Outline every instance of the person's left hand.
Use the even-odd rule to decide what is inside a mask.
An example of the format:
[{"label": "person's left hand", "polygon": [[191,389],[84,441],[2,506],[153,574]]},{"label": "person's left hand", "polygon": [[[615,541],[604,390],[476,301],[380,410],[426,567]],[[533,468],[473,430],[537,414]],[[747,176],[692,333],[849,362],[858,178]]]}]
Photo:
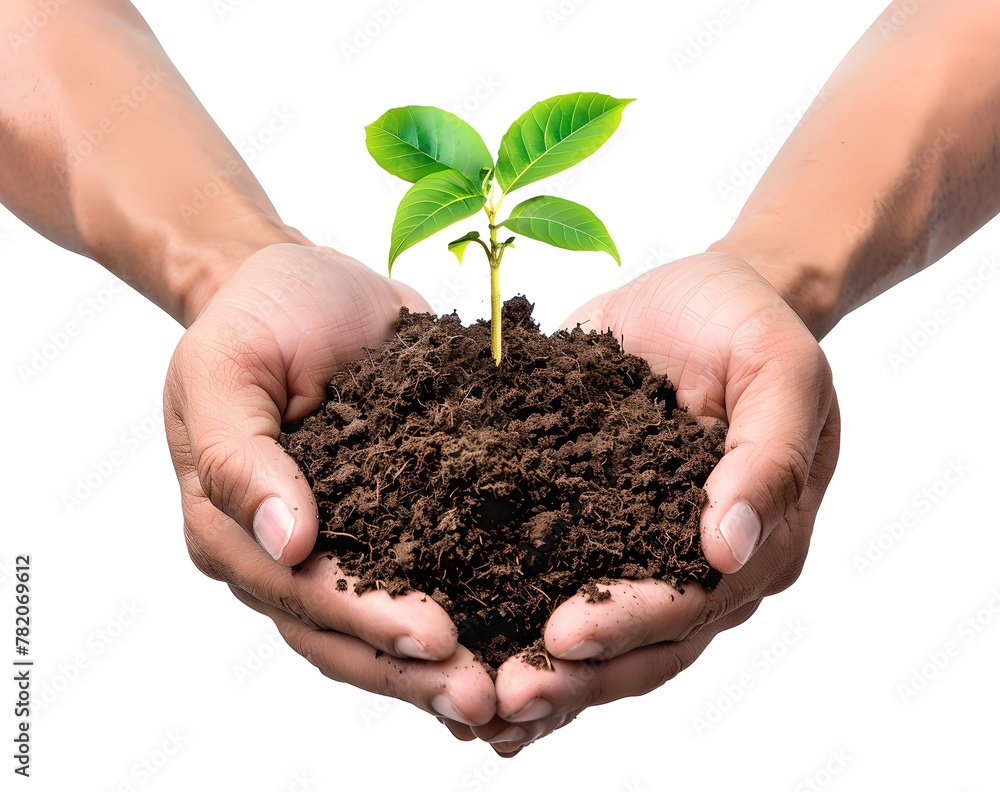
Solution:
[{"label": "person's left hand", "polygon": [[180,487],[185,537],[192,560],[205,575],[224,581],[243,603],[271,619],[288,644],[330,678],[409,702],[435,716],[473,724],[487,723],[495,713],[494,683],[458,639],[452,618],[433,599],[414,592],[392,598],[383,590],[356,596],[351,576],[343,573],[330,553],[313,550],[320,527],[316,500],[299,467],[277,442],[282,423],[299,421],[325,403],[329,381],[337,368],[376,347],[389,335],[403,305],[418,311],[430,308],[415,290],[379,275],[361,263],[331,249],[297,244],[275,244],[254,252],[215,293],[182,338],[171,362],[163,395],[166,431]]},{"label": "person's left hand", "polygon": [[839,449],[839,415],[829,367],[815,339],[784,300],[754,269],[737,257],[711,252],[662,266],[619,289],[592,300],[568,318],[563,327],[611,328],[626,350],[648,359],[655,374],[666,374],[676,388],[679,403],[697,416],[728,422],[726,453],[705,484],[708,499],[701,518],[702,548],[710,564],[724,575],[718,586],[710,591],[692,583],[682,593],[660,580],[620,581],[610,586],[612,599],[591,604],[580,594],[562,603],[549,618],[543,636],[555,670],[539,670],[513,657],[500,667],[496,681],[497,717],[485,726],[450,725],[457,737],[488,740],[500,755],[508,756],[567,723],[587,707],[652,691],[693,663],[715,635],[747,620],[765,597],[783,590],[798,577],[804,562],[817,509],[833,473]]}]

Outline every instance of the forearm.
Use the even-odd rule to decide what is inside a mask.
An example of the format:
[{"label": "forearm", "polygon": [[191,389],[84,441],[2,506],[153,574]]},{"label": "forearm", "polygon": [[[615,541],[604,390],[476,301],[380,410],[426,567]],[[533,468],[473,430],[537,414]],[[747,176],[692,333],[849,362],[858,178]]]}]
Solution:
[{"label": "forearm", "polygon": [[734,253],[748,261],[783,294],[818,338],[826,334],[844,315],[910,275],[933,263],[1000,211],[1000,168],[997,130],[1000,124],[1000,6],[993,0],[928,0],[910,14],[889,7],[845,58],[758,184],[731,231],[710,249]]},{"label": "forearm", "polygon": [[81,0],[61,5],[31,39],[22,36],[23,23],[40,9],[28,0],[5,0],[0,9],[4,45],[0,50],[0,198],[19,218],[62,246],[91,257],[112,270],[184,324],[191,322],[208,298],[248,254],[270,243],[306,240],[283,223],[250,170],[175,69],[138,12],[129,3],[116,0]]}]

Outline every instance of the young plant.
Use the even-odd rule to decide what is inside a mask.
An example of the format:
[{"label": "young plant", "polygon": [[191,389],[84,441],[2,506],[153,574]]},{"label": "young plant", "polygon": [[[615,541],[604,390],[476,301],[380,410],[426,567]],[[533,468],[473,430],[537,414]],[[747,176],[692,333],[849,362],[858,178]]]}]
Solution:
[{"label": "young plant", "polygon": [[634,100],[587,92],[556,96],[534,105],[513,123],[502,139],[495,163],[480,135],[469,124],[453,114],[435,107],[413,106],[391,109],[366,128],[367,149],[378,164],[391,174],[413,183],[398,207],[392,231],[388,265],[390,277],[393,264],[403,251],[442,229],[484,210],[488,219],[489,243],[473,230],[448,245],[461,263],[466,248],[475,242],[485,251],[491,274],[491,342],[493,358],[498,366],[502,355],[499,270],[505,251],[514,245],[514,235],[500,241],[497,232],[502,229],[567,250],[606,251],[621,265],[619,253],[604,224],[587,207],[558,197],[545,195],[529,198],[513,208],[507,218],[497,223],[497,214],[507,193],[554,175],[582,161],[603,145],[619,126],[624,107]]}]

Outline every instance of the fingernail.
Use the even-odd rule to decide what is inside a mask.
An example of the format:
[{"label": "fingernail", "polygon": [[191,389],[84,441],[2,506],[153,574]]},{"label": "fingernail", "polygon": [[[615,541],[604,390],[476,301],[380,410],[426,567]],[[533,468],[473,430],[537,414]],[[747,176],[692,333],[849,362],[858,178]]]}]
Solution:
[{"label": "fingernail", "polygon": [[454,703],[446,694],[439,694],[431,700],[431,707],[440,715],[448,719],[458,721],[467,725],[475,725]]},{"label": "fingernail", "polygon": [[294,516],[282,499],[276,496],[269,496],[259,505],[253,520],[253,530],[259,542],[264,548],[276,561],[280,561],[284,550],[290,540],[294,523]]},{"label": "fingernail", "polygon": [[518,726],[514,726],[505,730],[487,741],[492,744],[511,742],[523,742],[527,737],[527,732],[522,728]]},{"label": "fingernail", "polygon": [[587,639],[577,643],[565,652],[555,656],[559,659],[570,660],[579,660],[590,659],[599,655],[604,651],[603,645],[595,641]]},{"label": "fingernail", "polygon": [[550,717],[554,712],[554,706],[547,700],[537,696],[518,712],[504,719],[511,722],[520,722],[531,721]]},{"label": "fingernail", "polygon": [[736,502],[720,522],[720,532],[727,543],[736,561],[742,565],[750,558],[759,540],[761,532],[761,521],[755,510],[748,504],[744,502]]},{"label": "fingernail", "polygon": [[411,636],[407,635],[396,639],[394,643],[395,653],[399,656],[425,660],[434,661],[439,659],[429,653],[425,644]]}]

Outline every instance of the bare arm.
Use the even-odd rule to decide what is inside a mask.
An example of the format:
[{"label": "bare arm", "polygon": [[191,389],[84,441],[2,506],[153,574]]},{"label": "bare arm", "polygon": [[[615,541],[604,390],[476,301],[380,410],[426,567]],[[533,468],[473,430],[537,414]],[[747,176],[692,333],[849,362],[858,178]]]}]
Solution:
[{"label": "bare arm", "polygon": [[754,266],[785,297],[817,337],[823,337],[845,314],[940,258],[1000,211],[1000,5],[993,0],[928,0],[908,15],[900,2],[888,8],[848,54],[759,183],[729,234],[709,249],[736,254]]},{"label": "bare arm", "polygon": [[181,492],[185,533],[191,558],[204,573],[224,581],[244,603],[273,619],[290,644],[332,678],[403,699],[437,715],[469,723],[487,723],[496,711],[492,680],[458,643],[450,617],[430,597],[361,598],[331,586],[341,575],[329,554],[319,554],[293,573],[311,554],[319,527],[315,500],[296,464],[275,445],[283,421],[299,420],[322,405],[332,372],[346,360],[355,359],[387,337],[402,305],[425,312],[430,307],[413,291],[328,248],[317,248],[282,223],[259,184],[170,62],[135,8],[121,0],[82,0],[50,4],[57,9],[33,38],[18,38],[21,25],[41,8],[26,0],[4,0],[0,7],[0,198],[27,223],[61,245],[97,259],[189,327],[175,352],[164,389],[164,421]]},{"label": "bare arm", "polygon": [[306,242],[300,234],[284,225],[252,173],[171,63],[148,26],[130,3],[117,0],[81,0],[61,5],[31,39],[23,35],[24,22],[41,8],[28,0],[6,0],[0,7],[0,152],[0,200],[29,225],[62,246],[98,260],[184,324],[189,325],[211,295],[252,252],[277,242]]}]

